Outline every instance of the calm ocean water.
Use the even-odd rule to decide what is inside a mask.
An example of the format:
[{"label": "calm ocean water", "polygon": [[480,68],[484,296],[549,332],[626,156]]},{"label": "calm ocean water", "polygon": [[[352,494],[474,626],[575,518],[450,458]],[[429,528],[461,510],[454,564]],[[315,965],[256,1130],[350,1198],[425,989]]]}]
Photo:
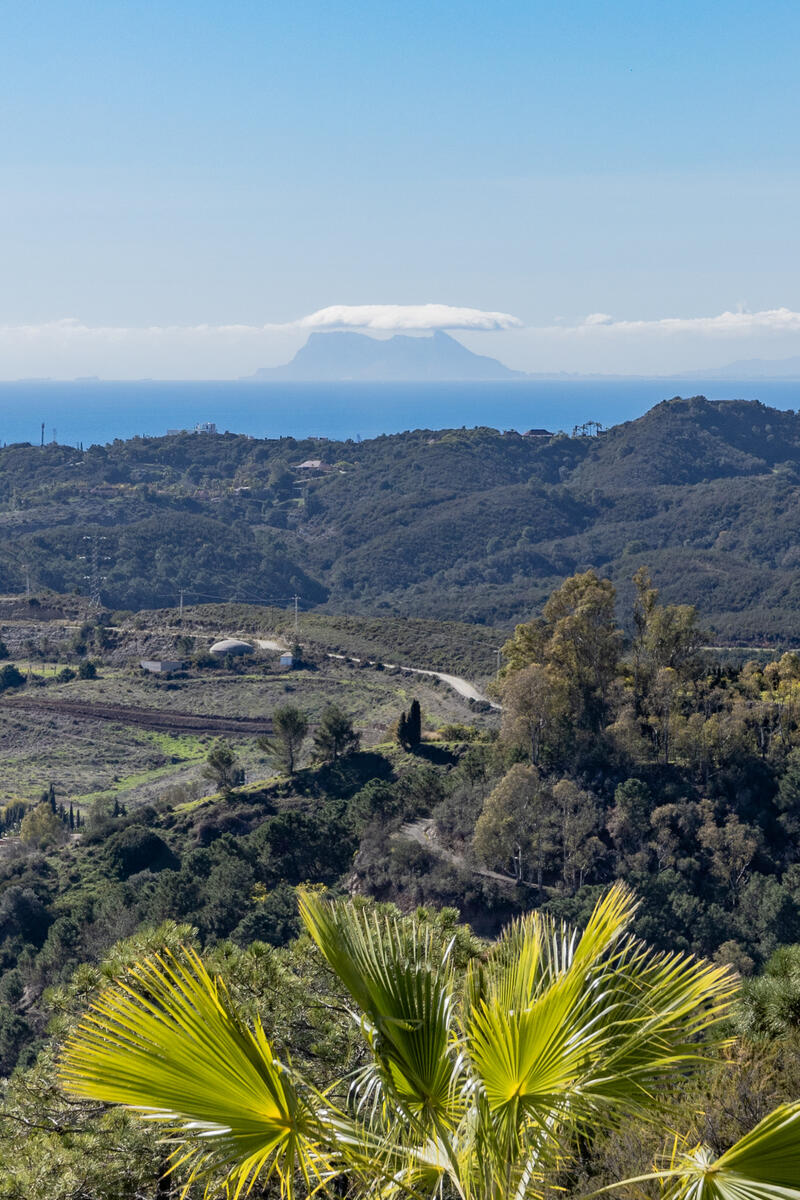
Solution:
[{"label": "calm ocean water", "polygon": [[589,380],[527,381],[457,384],[328,384],[217,382],[36,382],[0,383],[0,443],[39,442],[42,421],[47,441],[88,445],[141,434],[161,435],[171,428],[191,427],[205,421],[215,422],[218,429],[264,437],[316,435],[339,439],[363,438],[410,429],[485,425],[522,431],[532,427],[571,431],[574,425],[593,420],[609,425],[636,418],[664,398],[702,394],[711,399],[756,399],[779,409],[800,409],[800,383],[778,381],[732,382],[648,379],[615,381]]}]

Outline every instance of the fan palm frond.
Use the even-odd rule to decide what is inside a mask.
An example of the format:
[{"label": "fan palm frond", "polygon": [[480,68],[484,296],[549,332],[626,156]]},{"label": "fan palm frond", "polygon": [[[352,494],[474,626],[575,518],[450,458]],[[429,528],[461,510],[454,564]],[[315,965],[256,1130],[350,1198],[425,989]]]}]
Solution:
[{"label": "fan palm frond", "polygon": [[454,1083],[455,1056],[453,1029],[455,984],[450,955],[435,946],[431,929],[360,911],[345,902],[328,900],[318,894],[306,892],[300,896],[300,913],[309,933],[360,1010],[357,1015],[381,1072],[381,1082],[406,1114],[423,1122],[434,1121],[441,1132],[456,1121],[457,1092]]},{"label": "fan palm frond", "polygon": [[719,1157],[705,1145],[689,1147],[677,1138],[668,1168],[617,1182],[590,1195],[597,1196],[646,1182],[659,1181],[665,1200],[800,1200],[800,1101],[779,1106]]},{"label": "fan palm frond", "polygon": [[[310,892],[301,895],[301,914],[307,930],[349,995],[372,1060],[347,1112],[299,1078],[292,1065],[276,1056],[259,1023],[251,1030],[236,1016],[224,987],[191,951],[150,956],[101,994],[64,1047],[62,1082],[75,1095],[128,1106],[165,1125],[176,1149],[172,1166],[188,1165],[190,1179],[224,1180],[229,1197],[242,1197],[274,1176],[287,1199],[300,1187],[309,1196],[344,1174],[348,1189],[363,1200],[420,1200],[530,1200],[543,1194],[567,1156],[575,1133],[615,1124],[621,1114],[658,1114],[656,1086],[667,1073],[688,1068],[715,1047],[711,1029],[726,1013],[738,981],[730,971],[678,954],[655,953],[629,933],[636,903],[627,888],[617,885],[600,900],[582,934],[540,913],[517,922],[467,975],[466,987],[460,989],[449,951],[425,922],[388,917]],[[800,1103],[782,1107],[717,1160],[703,1147],[676,1149],[668,1168],[626,1183],[660,1181],[666,1200],[800,1200]]]},{"label": "fan palm frond", "polygon": [[189,950],[179,957],[169,954],[147,958],[132,970],[130,983],[118,983],[103,991],[65,1045],[60,1073],[63,1084],[73,1095],[126,1105],[150,1119],[167,1122],[171,1133],[188,1140],[188,1149],[178,1153],[174,1165],[190,1163],[192,1179],[202,1175],[228,1177],[236,1197],[259,1177],[277,1174],[283,1192],[290,1194],[296,1174],[312,1189],[331,1175],[334,1165],[325,1150],[319,1118],[298,1089],[290,1071],[276,1059],[260,1024],[251,1032],[234,1015],[223,985],[211,978],[199,958]]},{"label": "fan palm frond", "polygon": [[499,1163],[515,1162],[512,1174],[520,1182],[550,1168],[566,1129],[597,1119],[602,1110],[604,1123],[614,1122],[624,1111],[643,1111],[652,1101],[652,1088],[659,1076],[686,1064],[701,1054],[695,1038],[725,1013],[736,982],[730,972],[678,955],[658,955],[638,944],[627,931],[636,906],[628,890],[615,887],[600,901],[581,937],[538,913],[515,926],[507,944],[501,944],[482,971],[481,985],[468,988],[466,1041],[469,1056],[487,1115],[481,1135],[485,1154]]},{"label": "fan palm frond", "polygon": [[671,1178],[667,1190],[668,1200],[800,1200],[800,1103],[781,1105],[717,1159],[704,1147],[675,1152],[669,1174]]}]

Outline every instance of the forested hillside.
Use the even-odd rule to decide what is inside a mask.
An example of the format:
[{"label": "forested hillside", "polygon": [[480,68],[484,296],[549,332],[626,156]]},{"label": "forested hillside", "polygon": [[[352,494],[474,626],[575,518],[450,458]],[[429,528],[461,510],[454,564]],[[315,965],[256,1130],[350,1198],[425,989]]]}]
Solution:
[{"label": "forested hillside", "polygon": [[620,586],[622,598],[630,598],[630,576],[645,561],[666,600],[693,603],[720,642],[777,643],[794,640],[800,611],[800,416],[747,401],[710,402],[700,398],[663,402],[641,418],[595,437],[535,438],[488,429],[408,432],[360,443],[184,434],[87,448],[10,446],[0,451],[0,566],[4,591],[22,591],[27,563],[33,588],[88,589],[93,548],[103,602],[116,610],[173,605],[183,587],[189,600],[234,599],[284,603],[296,593],[306,608],[323,604],[333,612],[413,615],[503,625],[530,615],[565,575],[593,566]]},{"label": "forested hillside", "polygon": [[[540,616],[519,625],[504,647],[504,666],[492,685],[503,712],[448,696],[416,676],[327,659],[317,647],[291,676],[265,661],[208,663],[206,625],[258,614],[246,608],[146,614],[129,619],[128,628],[186,657],[185,669],[169,680],[146,679],[135,663],[117,667],[124,627],[78,626],[66,678],[38,669],[7,684],[0,713],[47,709],[35,750],[63,772],[45,792],[29,791],[0,808],[0,1134],[1,1195],[11,1200],[100,1200],[182,1194],[183,1174],[159,1186],[165,1156],[133,1117],[66,1099],[55,1081],[54,1064],[65,1036],[104,983],[156,949],[196,947],[227,982],[237,1006],[263,1023],[322,1089],[345,1067],[358,1067],[357,1025],[346,1013],[346,1003],[299,929],[297,893],[308,887],[357,897],[356,907],[415,915],[464,965],[513,916],[535,909],[582,924],[609,885],[622,880],[637,893],[635,932],[660,950],[685,950],[734,967],[748,979],[733,1018],[744,1037],[722,1068],[707,1064],[694,1085],[667,1086],[663,1099],[697,1138],[724,1147],[779,1101],[797,1096],[798,964],[800,957],[800,654],[721,668],[703,649],[704,629],[691,606],[663,604],[644,568],[632,579],[633,605],[619,604],[612,584],[591,571],[570,577],[548,597]],[[241,733],[228,743],[184,736],[158,742],[173,770],[202,755],[205,789],[156,779],[147,803],[129,790],[77,795],[64,772],[81,751],[98,770],[104,733],[96,720],[88,749],[73,751],[71,697],[93,697],[95,715],[113,695],[163,712],[232,712],[268,715],[270,736]],[[634,1119],[586,1146],[578,1174],[563,1177],[564,1194],[577,1197],[620,1176],[646,1170],[662,1143]],[[364,649],[391,635],[397,622],[355,622],[315,615],[314,637],[363,638]],[[468,630],[456,625],[440,631],[441,652],[451,653]],[[414,635],[436,641],[433,622],[408,622]],[[135,710],[115,713],[115,739]],[[259,775],[243,783],[248,763]]]}]

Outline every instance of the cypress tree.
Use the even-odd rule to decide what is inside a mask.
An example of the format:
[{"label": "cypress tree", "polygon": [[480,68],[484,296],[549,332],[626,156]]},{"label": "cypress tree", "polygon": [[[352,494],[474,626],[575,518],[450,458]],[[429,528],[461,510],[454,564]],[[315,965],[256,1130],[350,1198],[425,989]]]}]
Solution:
[{"label": "cypress tree", "polygon": [[75,817],[74,810],[72,802],[70,803],[68,821],[70,830],[75,830]]},{"label": "cypress tree", "polygon": [[404,710],[398,720],[395,729],[395,736],[398,743],[405,749],[409,749],[409,740],[408,717]]},{"label": "cypress tree", "polygon": [[416,698],[412,700],[406,724],[406,733],[408,744],[411,749],[417,748],[420,744],[422,739],[422,721],[421,708],[418,700]]}]

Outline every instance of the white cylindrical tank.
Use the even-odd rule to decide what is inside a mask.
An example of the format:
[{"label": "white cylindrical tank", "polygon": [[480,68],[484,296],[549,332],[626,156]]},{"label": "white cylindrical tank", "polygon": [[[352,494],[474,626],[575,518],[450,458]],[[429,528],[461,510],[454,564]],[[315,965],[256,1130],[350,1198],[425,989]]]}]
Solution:
[{"label": "white cylindrical tank", "polygon": [[245,655],[254,653],[254,648],[252,644],[236,639],[231,638],[218,641],[211,646],[209,652],[214,655],[225,656],[229,654],[234,655]]}]

